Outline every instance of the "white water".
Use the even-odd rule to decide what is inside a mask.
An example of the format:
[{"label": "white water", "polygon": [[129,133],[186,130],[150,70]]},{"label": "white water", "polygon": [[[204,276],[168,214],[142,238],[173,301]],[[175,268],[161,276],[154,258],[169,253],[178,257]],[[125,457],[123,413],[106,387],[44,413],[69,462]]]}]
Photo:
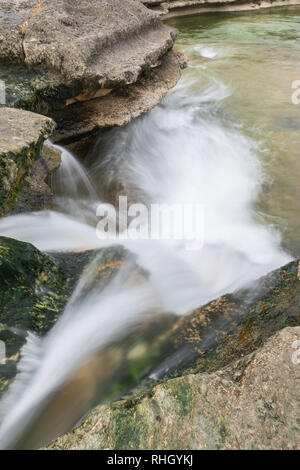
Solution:
[{"label": "white water", "polygon": [[[194,82],[183,81],[168,96],[164,103],[146,116],[121,129],[113,130],[105,139],[101,138],[98,145],[99,150],[104,147],[109,149],[101,162],[97,161],[97,146],[93,155],[92,173],[96,179],[98,173],[106,173],[108,181],[119,181],[135,202],[178,204],[203,204],[205,208],[205,246],[199,251],[186,251],[182,245],[170,242],[168,248],[173,254],[173,264],[182,262],[182,266],[189,267],[189,284],[194,286],[194,305],[190,302],[186,305],[172,305],[173,309],[182,313],[225,292],[233,291],[288,261],[289,257],[280,249],[280,237],[273,228],[258,223],[254,205],[260,193],[264,177],[258,156],[259,146],[234,128],[228,126],[214,115],[219,102],[230,95],[230,91],[223,83],[214,82],[199,95],[193,91]],[[179,269],[174,269],[174,289],[171,284],[164,295],[176,295],[185,276]],[[150,270],[157,283],[161,282],[160,272],[163,262],[156,268],[149,269],[149,260],[143,259],[142,264]],[[147,247],[146,253],[157,252],[157,247]],[[166,246],[161,243],[159,247],[160,255],[166,251]]]},{"label": "white water", "polygon": [[[110,343],[125,336],[143,320],[157,309],[158,305],[155,294],[148,286],[130,286],[123,287],[122,270],[117,277],[107,289],[99,293],[97,289],[82,301],[80,300],[81,294],[90,279],[84,279],[74,294],[63,316],[57,323],[46,337],[40,338],[30,335],[22,353],[23,357],[19,364],[19,374],[7,396],[3,399],[0,410],[0,414],[4,415],[0,430],[0,448],[4,449],[13,447],[26,429],[33,423],[35,418],[42,412],[54,393],[94,354]],[[35,443],[35,447],[44,445],[65,429],[64,417],[50,416],[48,417],[47,430]],[[72,407],[71,397],[66,397],[65,409]],[[75,419],[78,412],[75,408],[73,411]]]},{"label": "white water", "polygon": [[157,308],[182,314],[226,292],[233,291],[288,261],[289,257],[280,248],[280,238],[272,228],[259,223],[254,209],[264,177],[260,163],[258,145],[217,116],[218,103],[230,96],[230,88],[214,80],[209,87],[199,91],[193,81],[182,81],[163,103],[147,115],[124,128],[113,130],[101,138],[92,155],[92,165],[86,171],[66,150],[63,155],[63,164],[55,184],[58,196],[55,202],[55,211],[21,215],[0,220],[0,234],[33,243],[42,250],[62,250],[97,247],[106,244],[96,239],[95,222],[95,209],[99,198],[97,189],[100,179],[121,184],[132,201],[147,203],[199,203],[205,205],[205,246],[199,251],[187,251],[184,244],[172,241],[150,241],[126,242],[125,246],[137,254],[139,264],[150,272],[149,286],[113,285],[102,293],[94,292],[82,302],[77,301],[76,292],[62,318],[45,338],[28,346],[23,352],[19,376],[4,402],[5,416],[0,429],[0,445],[4,448],[13,446],[32,421],[37,417],[50,395],[75,373],[88,357],[135,326],[148,314]]}]

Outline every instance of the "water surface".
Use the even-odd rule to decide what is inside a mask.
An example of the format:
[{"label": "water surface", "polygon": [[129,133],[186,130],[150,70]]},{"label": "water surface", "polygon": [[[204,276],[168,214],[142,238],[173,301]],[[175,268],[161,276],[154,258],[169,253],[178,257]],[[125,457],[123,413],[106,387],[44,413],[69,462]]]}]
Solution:
[{"label": "water surface", "polygon": [[219,104],[215,113],[229,125],[240,128],[241,132],[252,137],[260,146],[259,158],[262,163],[266,178],[257,206],[265,223],[275,224],[282,234],[283,244],[295,256],[300,256],[300,184],[300,105],[292,104],[292,82],[300,79],[300,7],[293,7],[242,13],[207,14],[170,20],[170,24],[180,30],[177,47],[187,55],[191,62],[186,74],[193,82],[195,93],[202,93],[216,81],[230,88],[231,94]]}]

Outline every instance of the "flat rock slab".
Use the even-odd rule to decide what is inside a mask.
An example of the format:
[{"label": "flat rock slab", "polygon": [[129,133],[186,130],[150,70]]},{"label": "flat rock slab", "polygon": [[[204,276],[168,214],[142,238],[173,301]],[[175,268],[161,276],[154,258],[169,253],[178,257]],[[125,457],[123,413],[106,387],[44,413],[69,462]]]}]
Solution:
[{"label": "flat rock slab", "polygon": [[35,68],[55,71],[61,74],[70,84],[71,97],[81,89],[87,91],[126,85],[136,82],[142,72],[157,66],[166,52],[172,48],[176,37],[176,30],[163,25],[157,15],[148,9],[137,0],[85,0],[78,2],[71,0],[2,0],[0,7],[0,63],[5,64],[22,64],[31,69]]},{"label": "flat rock slab", "polygon": [[22,186],[24,180],[40,152],[43,143],[54,130],[55,124],[53,120],[49,118],[29,112],[5,107],[0,107],[0,215],[7,213],[8,209],[14,205],[17,199],[17,192]]}]

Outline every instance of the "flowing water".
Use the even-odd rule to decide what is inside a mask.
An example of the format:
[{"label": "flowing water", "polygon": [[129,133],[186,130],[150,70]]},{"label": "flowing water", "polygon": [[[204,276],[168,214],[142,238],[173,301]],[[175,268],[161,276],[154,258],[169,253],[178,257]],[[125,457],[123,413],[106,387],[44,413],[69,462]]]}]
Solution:
[{"label": "flowing water", "polygon": [[19,365],[20,373],[2,405],[3,421],[0,431],[1,447],[13,447],[30,428],[32,432],[31,445],[41,445],[71,426],[83,415],[90,400],[76,405],[80,413],[69,406],[64,423],[52,416],[45,429],[41,423],[32,431],[32,425],[49,408],[54,395],[94,355],[110,344],[135,331],[136,327],[158,312],[171,312],[181,315],[226,292],[231,292],[287,262],[291,257],[300,255],[299,222],[299,188],[300,164],[297,158],[300,146],[300,108],[292,103],[292,81],[299,79],[300,26],[299,7],[254,13],[206,15],[170,20],[180,31],[177,47],[187,55],[190,61],[181,81],[168,95],[160,106],[125,127],[102,132],[82,164],[67,151],[63,150],[63,163],[53,180],[53,188],[56,194],[53,211],[9,217],[0,221],[0,234],[34,243],[40,249],[50,251],[107,246],[113,242],[100,240],[96,236],[96,208],[100,201],[115,203],[119,194],[127,195],[131,203],[155,204],[201,204],[204,208],[204,244],[200,250],[187,250],[185,240],[126,240],[121,242],[136,255],[137,263],[149,272],[147,279],[132,285],[122,273],[104,290],[93,289],[89,295],[80,295],[93,278],[93,266],[81,280],[63,316],[49,334],[43,340],[30,336]]},{"label": "flowing water", "polygon": [[208,89],[215,82],[231,90],[230,96],[224,100],[216,112],[226,124],[239,129],[243,135],[248,136],[258,143],[261,150],[258,155],[266,177],[256,207],[263,222],[274,224],[281,232],[284,246],[295,256],[300,255],[300,237],[298,236],[300,227],[300,188],[299,184],[300,164],[299,156],[300,140],[300,105],[292,104],[292,94],[296,91],[292,87],[293,82],[300,79],[300,63],[298,58],[300,50],[300,22],[299,7],[291,7],[240,14],[232,14],[207,15],[183,18],[169,22],[181,30],[177,46],[190,57],[190,68],[188,72],[195,93]]}]

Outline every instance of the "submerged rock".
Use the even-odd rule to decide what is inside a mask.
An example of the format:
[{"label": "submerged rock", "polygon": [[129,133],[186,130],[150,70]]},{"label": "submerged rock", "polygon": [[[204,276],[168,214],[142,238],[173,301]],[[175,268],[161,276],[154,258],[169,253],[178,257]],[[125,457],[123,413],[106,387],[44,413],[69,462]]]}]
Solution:
[{"label": "submerged rock", "polygon": [[173,449],[299,449],[300,435],[299,419],[300,415],[299,393],[300,379],[299,364],[294,358],[295,350],[293,346],[300,338],[300,327],[282,329],[270,338],[262,348],[225,368],[213,373],[191,374],[157,385],[150,393],[132,400],[117,402],[110,406],[98,407],[91,413],[84,423],[72,432],[60,438],[48,448],[52,449],[84,449],[95,450],[110,449],[114,450],[131,449]]},{"label": "submerged rock", "polygon": [[54,121],[46,117],[29,112],[5,107],[0,107],[0,216],[6,214],[14,208],[17,203],[19,192],[30,173],[35,162],[40,156],[43,143],[54,130],[55,126]]},{"label": "submerged rock", "polygon": [[[115,399],[125,391],[136,385],[143,374],[157,363],[159,348],[155,341],[163,331],[167,332],[177,319],[175,315],[167,314],[151,311],[142,321],[140,317],[132,327],[123,326],[98,352],[93,352],[90,357],[78,362],[72,373],[66,374],[65,381],[57,384],[55,388],[49,390],[46,400],[35,403],[33,412],[28,419],[26,428],[15,440],[6,445],[15,448],[34,448],[48,443],[62,433],[69,431],[90,409],[101,401]],[[85,322],[85,313],[88,318],[90,309],[101,319],[101,315],[107,315],[105,288],[109,289],[109,294],[118,297],[119,291],[124,302],[124,293],[130,295],[134,286],[140,283],[142,290],[148,281],[148,274],[136,265],[135,257],[122,247],[112,247],[95,252],[63,253],[54,254],[55,261],[63,268],[64,275],[71,275],[72,286],[80,278],[67,311],[66,315],[82,313],[81,323]],[[122,321],[122,306],[120,312],[113,309],[108,319],[114,329],[114,322]],[[43,357],[43,342],[38,354]],[[65,331],[65,337],[67,341],[69,331]],[[72,332],[72,322],[68,325]],[[135,301],[139,304],[138,298],[134,297]],[[100,328],[99,333],[105,335]]]}]

